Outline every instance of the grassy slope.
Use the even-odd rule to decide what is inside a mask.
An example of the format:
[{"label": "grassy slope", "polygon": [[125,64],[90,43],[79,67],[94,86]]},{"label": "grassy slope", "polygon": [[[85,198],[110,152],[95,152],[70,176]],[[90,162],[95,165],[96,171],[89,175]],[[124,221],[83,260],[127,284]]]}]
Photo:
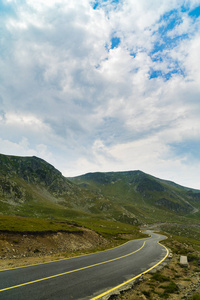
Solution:
[{"label": "grassy slope", "polygon": [[90,173],[79,177],[71,178],[72,181],[86,189],[91,189],[98,192],[102,197],[106,197],[111,201],[120,205],[133,214],[143,223],[145,222],[149,223],[163,221],[170,222],[177,221],[185,223],[190,222],[191,218],[195,222],[199,223],[200,198],[194,196],[197,192],[168,181],[161,180],[152,176],[146,174],[139,171],[134,171],[132,172],[128,172]]},{"label": "grassy slope", "polygon": [[[114,240],[120,243],[129,239],[133,239],[146,237],[146,235],[141,232],[138,227],[123,223],[119,222],[106,221],[101,219],[80,219],[77,223],[66,221],[41,219],[12,216],[0,216],[0,232],[25,233],[39,233],[64,231],[65,232],[81,232],[81,227],[85,227],[95,231],[109,240]],[[125,239],[122,235],[126,235]]]},{"label": "grassy slope", "polygon": [[[179,241],[183,246],[183,248],[186,244],[189,246],[191,246],[196,250],[200,251],[200,226],[198,225],[189,225],[179,224],[175,223],[177,224],[163,224],[161,227],[162,231],[168,234],[168,240],[167,242],[168,244],[175,240]],[[185,254],[183,253],[185,252],[181,253],[179,250],[180,254]],[[175,251],[178,252],[178,250]]]},{"label": "grassy slope", "polygon": [[32,218],[28,218],[13,216],[0,216],[0,231],[13,232],[22,232],[20,233],[29,232],[55,232],[59,231],[74,232],[81,231],[71,224],[64,222],[52,220],[38,219]]},{"label": "grassy slope", "polygon": [[[82,226],[88,227],[109,235],[109,231],[116,232],[127,227],[123,223],[135,225],[142,223],[167,222],[180,222],[182,223],[199,222],[199,216],[200,202],[199,191],[193,191],[170,182],[158,179],[139,171],[127,172],[93,173],[88,174],[75,178],[68,179],[63,177],[61,173],[52,166],[40,159],[35,157],[17,157],[0,155],[0,213],[3,215],[13,215],[34,218],[46,218],[55,221],[55,220],[75,222]],[[156,203],[161,199],[167,199],[164,204]],[[116,227],[115,221],[123,222]],[[196,207],[196,214],[193,213],[193,207]]]}]

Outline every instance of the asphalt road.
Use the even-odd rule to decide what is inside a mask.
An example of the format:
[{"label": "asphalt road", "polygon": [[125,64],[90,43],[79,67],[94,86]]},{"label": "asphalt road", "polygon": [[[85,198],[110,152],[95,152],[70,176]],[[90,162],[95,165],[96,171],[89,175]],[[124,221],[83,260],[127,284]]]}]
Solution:
[{"label": "asphalt road", "polygon": [[27,299],[34,300],[46,299],[51,300],[63,299],[67,300],[74,299],[100,299],[102,295],[106,294],[114,288],[127,282],[152,268],[163,260],[168,253],[166,248],[159,244],[158,241],[166,237],[152,233],[152,237],[150,238],[131,241],[119,247],[109,250],[89,255],[48,263],[27,267],[0,271],[0,300],[6,299],[25,300]]}]

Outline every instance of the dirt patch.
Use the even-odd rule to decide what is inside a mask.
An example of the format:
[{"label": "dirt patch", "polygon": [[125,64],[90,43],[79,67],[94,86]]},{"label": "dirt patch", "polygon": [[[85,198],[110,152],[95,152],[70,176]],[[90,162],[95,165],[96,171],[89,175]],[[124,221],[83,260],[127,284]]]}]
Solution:
[{"label": "dirt patch", "polygon": [[73,253],[82,251],[89,250],[101,247],[106,247],[109,242],[104,238],[95,232],[91,230],[85,228],[81,228],[80,232],[70,233],[66,232],[48,233],[23,234],[17,233],[0,233],[0,269],[5,268],[10,266],[14,267],[15,266],[35,263],[40,262],[49,261],[55,259],[73,256]]}]

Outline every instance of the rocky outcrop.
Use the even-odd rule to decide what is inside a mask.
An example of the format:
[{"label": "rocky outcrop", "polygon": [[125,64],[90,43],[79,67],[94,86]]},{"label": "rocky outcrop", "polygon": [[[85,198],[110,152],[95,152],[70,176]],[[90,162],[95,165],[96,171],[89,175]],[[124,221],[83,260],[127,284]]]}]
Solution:
[{"label": "rocky outcrop", "polygon": [[0,196],[1,198],[9,200],[9,202],[19,203],[23,203],[26,201],[27,195],[26,190],[15,182],[6,178],[0,178]]},{"label": "rocky outcrop", "polygon": [[61,172],[54,168],[54,167],[43,160],[34,156],[32,157],[21,157],[0,155],[0,185],[3,192],[9,193],[13,195],[14,191],[16,195],[21,193],[21,189],[17,187],[17,183],[14,182],[17,177],[23,179],[26,183],[39,185],[44,187],[55,196],[59,196],[65,194],[72,189],[72,183],[63,176],[62,176]]}]

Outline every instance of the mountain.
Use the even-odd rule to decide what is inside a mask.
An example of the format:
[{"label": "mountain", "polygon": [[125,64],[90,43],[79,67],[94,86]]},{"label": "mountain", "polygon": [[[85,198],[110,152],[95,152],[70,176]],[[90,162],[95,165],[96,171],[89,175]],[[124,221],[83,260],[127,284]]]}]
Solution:
[{"label": "mountain", "polygon": [[80,176],[72,178],[66,178],[57,170],[51,165],[39,158],[35,157],[21,157],[4,155],[0,154],[0,213],[6,215],[13,215],[57,219],[77,220],[84,219],[94,219],[115,220],[131,224],[151,223],[164,221],[194,222],[198,222],[200,214],[200,191],[187,188],[168,181],[157,178],[139,171],[98,173],[90,173]]},{"label": "mountain", "polygon": [[69,179],[80,186],[97,192],[108,199],[112,202],[116,203],[134,215],[137,220],[142,223],[146,222],[169,221],[181,221],[188,222],[189,218],[198,222],[200,214],[200,191],[181,186],[173,182],[157,178],[140,171],[129,171],[127,172],[112,172],[102,173],[98,172],[94,173],[90,173]]},{"label": "mountain", "polygon": [[[51,165],[39,158],[35,157],[25,157],[9,156],[0,154],[0,210],[1,214],[35,217],[57,218],[73,220],[84,218],[96,218],[121,220],[121,214],[129,214],[125,209],[114,203],[112,203],[101,194],[94,191],[85,189],[66,178],[57,170]],[[131,218],[130,223],[136,224],[138,223],[137,219]]]}]

